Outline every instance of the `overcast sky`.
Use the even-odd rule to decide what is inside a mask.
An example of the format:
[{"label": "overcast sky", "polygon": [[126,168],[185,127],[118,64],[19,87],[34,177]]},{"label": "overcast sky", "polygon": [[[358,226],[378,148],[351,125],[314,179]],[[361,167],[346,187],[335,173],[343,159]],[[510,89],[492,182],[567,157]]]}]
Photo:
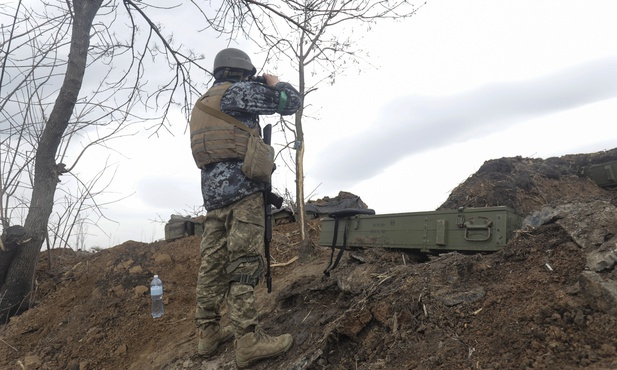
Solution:
[{"label": "overcast sky", "polygon": [[530,119],[577,108],[617,97],[617,56],[594,60],[532,79],[488,84],[467,91],[444,96],[400,96],[385,104],[378,124],[346,135],[328,146],[325,151],[331,154],[330,159],[315,168],[313,175],[318,178],[328,179],[348,185],[373,178],[401,159],[433,149],[485,138],[491,134],[508,128]]},{"label": "overcast sky", "polygon": [[[379,213],[423,211],[435,209],[445,201],[450,191],[478,169],[484,161],[495,158],[517,156],[542,158],[617,148],[617,41],[617,0],[571,0],[504,1],[480,0],[431,0],[412,18],[402,23],[377,26],[361,41],[377,69],[338,78],[335,86],[322,86],[310,103],[319,108],[317,120],[305,122],[306,148],[306,194],[313,193],[312,199],[335,195],[342,190],[355,193]],[[198,208],[202,202],[199,186],[199,172],[191,158],[183,115],[176,114],[173,136],[146,139],[132,138],[121,144],[124,155],[119,162],[115,195],[135,194],[120,204],[109,206],[107,215],[119,223],[102,223],[110,236],[91,237],[90,245],[108,247],[130,240],[150,242],[163,237],[163,225],[151,220],[169,218],[170,214]],[[273,183],[277,189],[294,189],[293,177],[278,170]],[[213,41],[209,48],[216,54],[221,41]],[[281,80],[294,80],[295,75],[280,75]],[[255,64],[262,63],[257,55]]]}]

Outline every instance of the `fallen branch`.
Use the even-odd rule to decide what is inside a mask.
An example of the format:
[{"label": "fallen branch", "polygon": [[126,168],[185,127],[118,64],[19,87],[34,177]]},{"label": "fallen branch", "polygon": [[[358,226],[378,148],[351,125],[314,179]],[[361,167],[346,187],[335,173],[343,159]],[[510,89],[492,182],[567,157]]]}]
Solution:
[{"label": "fallen branch", "polygon": [[294,257],[288,261],[283,263],[276,263],[271,265],[271,267],[280,267],[287,266],[291,264],[297,260],[298,260],[298,256],[296,256]]},{"label": "fallen branch", "polygon": [[0,341],[5,344],[12,349],[17,352],[19,351],[14,347],[7,343],[7,342],[0,338]]}]

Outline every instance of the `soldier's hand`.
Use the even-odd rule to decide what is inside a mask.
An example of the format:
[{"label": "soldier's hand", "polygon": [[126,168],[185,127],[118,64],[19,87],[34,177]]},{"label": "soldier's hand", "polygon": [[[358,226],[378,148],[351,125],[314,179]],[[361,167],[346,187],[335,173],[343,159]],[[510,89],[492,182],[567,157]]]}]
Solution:
[{"label": "soldier's hand", "polygon": [[277,83],[279,83],[280,82],[277,76],[269,74],[263,74],[263,76],[268,86],[275,87]]}]

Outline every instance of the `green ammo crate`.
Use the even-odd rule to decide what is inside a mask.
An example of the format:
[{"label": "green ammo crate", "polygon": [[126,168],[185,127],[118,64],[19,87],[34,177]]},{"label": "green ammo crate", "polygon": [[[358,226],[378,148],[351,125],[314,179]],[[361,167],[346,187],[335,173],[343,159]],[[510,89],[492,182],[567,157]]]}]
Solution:
[{"label": "green ammo crate", "polygon": [[[340,219],[337,236],[336,247],[343,247],[345,232],[347,247],[376,247],[410,249],[415,249],[423,251],[495,251],[501,249],[511,238],[515,230],[521,228],[523,218],[508,207],[485,207],[483,208],[462,208],[458,210],[449,210],[373,215],[357,215]],[[333,241],[335,220],[331,218],[323,218],[319,244],[323,246],[332,246]]]},{"label": "green ammo crate", "polygon": [[594,181],[595,181],[598,186],[603,187],[613,186],[617,186],[617,161],[612,161],[604,163],[601,164],[591,165],[584,169],[584,173]]}]

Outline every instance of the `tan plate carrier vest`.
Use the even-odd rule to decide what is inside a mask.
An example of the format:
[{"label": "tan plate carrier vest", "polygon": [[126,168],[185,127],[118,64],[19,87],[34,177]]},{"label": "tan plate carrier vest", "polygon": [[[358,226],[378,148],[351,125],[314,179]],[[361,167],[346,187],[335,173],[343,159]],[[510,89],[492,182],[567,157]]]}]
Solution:
[{"label": "tan plate carrier vest", "polygon": [[200,97],[191,113],[190,128],[191,149],[196,165],[200,168],[212,163],[233,159],[244,159],[247,148],[247,143],[251,133],[258,136],[257,132],[251,129],[236,119],[220,111],[220,103],[223,95],[232,84],[227,82],[213,87]]}]

